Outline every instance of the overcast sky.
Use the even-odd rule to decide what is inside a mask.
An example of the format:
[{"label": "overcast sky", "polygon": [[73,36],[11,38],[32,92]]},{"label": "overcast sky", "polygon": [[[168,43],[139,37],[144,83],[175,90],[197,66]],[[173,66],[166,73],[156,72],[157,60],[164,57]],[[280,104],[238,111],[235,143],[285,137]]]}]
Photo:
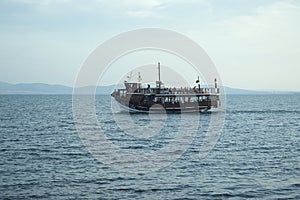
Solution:
[{"label": "overcast sky", "polygon": [[[72,86],[82,64],[88,56],[98,45],[112,37],[123,32],[139,28],[151,27],[168,29],[176,31],[189,37],[198,43],[207,53],[215,64],[223,81],[224,85],[238,88],[253,89],[288,90],[300,91],[300,1],[294,0],[179,0],[125,0],[121,1],[113,0],[93,0],[87,1],[69,0],[1,0],[0,7],[0,80],[11,83],[30,82],[39,82],[53,84],[61,84]],[[110,84],[109,81],[103,84]]]}]

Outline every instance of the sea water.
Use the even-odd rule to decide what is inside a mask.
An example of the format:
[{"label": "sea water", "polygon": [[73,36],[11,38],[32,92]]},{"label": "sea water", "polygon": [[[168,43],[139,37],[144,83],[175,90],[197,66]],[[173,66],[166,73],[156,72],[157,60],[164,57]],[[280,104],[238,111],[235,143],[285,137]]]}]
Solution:
[{"label": "sea water", "polygon": [[[215,113],[209,113],[189,116],[191,123],[201,123],[188,147],[177,159],[159,169],[143,173],[135,173],[131,170],[123,171],[93,155],[86,146],[76,128],[72,110],[72,96],[56,95],[1,95],[0,100],[0,199],[49,199],[79,199],[83,198],[98,199],[221,199],[225,198],[246,199],[250,198],[273,199],[283,198],[300,199],[300,95],[228,95],[225,120],[222,131],[214,147],[205,158],[201,158],[199,154],[205,133]],[[122,149],[134,152],[155,152],[163,148],[171,142],[178,130],[179,114],[165,116],[163,123],[154,116],[145,114],[125,115],[111,110],[111,96],[95,96],[97,119],[101,128],[107,139]],[[151,135],[141,137],[128,134],[117,121],[123,118],[130,117],[133,123],[139,127],[159,126],[163,127]],[[115,156],[103,151],[107,157],[106,161]],[[137,130],[135,134],[142,133]]]}]

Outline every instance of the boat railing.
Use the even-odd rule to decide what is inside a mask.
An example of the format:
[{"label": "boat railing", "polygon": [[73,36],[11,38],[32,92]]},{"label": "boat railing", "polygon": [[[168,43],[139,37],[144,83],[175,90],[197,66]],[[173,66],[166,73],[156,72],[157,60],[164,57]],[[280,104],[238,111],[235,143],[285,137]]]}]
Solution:
[{"label": "boat railing", "polygon": [[132,93],[151,94],[193,94],[211,94],[209,95],[215,94],[219,94],[219,88],[212,87],[208,88],[193,88],[187,87],[181,88],[177,88],[173,87],[175,88],[161,88],[163,89],[155,88],[143,88],[137,89],[134,91],[129,91],[126,89],[115,89],[114,93],[118,96],[124,96],[128,93]]},{"label": "boat railing", "polygon": [[174,94],[218,94],[219,92],[219,88],[215,88],[211,87],[212,88],[199,88],[201,89],[197,88],[170,88],[171,93]]}]

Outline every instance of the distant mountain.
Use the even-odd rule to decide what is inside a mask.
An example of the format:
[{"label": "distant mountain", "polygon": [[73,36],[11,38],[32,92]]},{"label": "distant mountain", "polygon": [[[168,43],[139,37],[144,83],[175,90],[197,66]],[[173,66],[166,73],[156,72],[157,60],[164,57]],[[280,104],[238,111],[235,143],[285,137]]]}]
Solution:
[{"label": "distant mountain", "polygon": [[[0,94],[72,94],[74,88],[62,85],[53,85],[41,83],[26,83],[12,84],[4,82],[0,82]],[[291,94],[295,93],[299,94],[299,92],[274,91],[265,91],[249,90],[239,89],[228,87],[224,87],[226,94]],[[111,94],[116,87],[116,85],[110,85],[108,86],[97,86],[96,90],[96,94]],[[86,86],[88,87],[84,87],[80,88],[80,91],[83,91],[83,95],[85,91],[89,91],[95,87],[91,86]]]},{"label": "distant mountain", "polygon": [[[55,85],[40,83],[26,83],[12,84],[4,82],[0,82],[0,94],[72,94],[73,92],[73,88],[71,87],[66,86],[62,85]],[[98,86],[96,89],[96,94],[111,94],[115,87],[115,85],[111,85],[109,86]],[[92,86],[89,86],[80,88],[83,91],[90,91],[90,88],[94,88]]]},{"label": "distant mountain", "polygon": [[292,94],[296,92],[284,91],[266,91],[254,90],[250,90],[234,88],[228,87],[224,87],[225,93],[228,94],[238,94],[251,95],[256,94],[254,95],[265,94]]},{"label": "distant mountain", "polygon": [[252,94],[257,94],[255,95],[262,94],[299,94],[299,92],[285,91],[279,91],[271,90],[273,91],[267,90],[269,91],[265,90],[249,90],[234,88],[228,87],[224,87],[225,93],[228,94],[246,94],[244,95],[249,94],[249,95]]},{"label": "distant mountain", "polygon": [[13,85],[5,82],[1,82],[0,80],[0,87],[3,88],[9,87]]},{"label": "distant mountain", "polygon": [[29,83],[11,84],[3,82],[0,82],[0,94],[71,94],[73,89],[70,87],[65,86],[61,85],[52,85],[41,83]]}]

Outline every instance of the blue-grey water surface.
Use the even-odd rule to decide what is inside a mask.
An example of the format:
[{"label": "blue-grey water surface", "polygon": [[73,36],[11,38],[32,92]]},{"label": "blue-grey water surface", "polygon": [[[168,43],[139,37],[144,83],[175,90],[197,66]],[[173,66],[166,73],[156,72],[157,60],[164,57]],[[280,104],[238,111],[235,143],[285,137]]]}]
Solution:
[{"label": "blue-grey water surface", "polygon": [[[211,114],[205,114],[201,115],[202,128],[194,139],[193,143],[185,153],[176,161],[169,166],[150,173],[129,173],[121,172],[96,160],[83,145],[77,133],[74,123],[72,111],[72,96],[56,95],[1,95],[0,103],[0,199],[87,199],[223,199],[227,198],[242,199],[256,198],[263,199],[300,199],[300,95],[227,95],[227,106],[226,119],[222,134],[212,152],[204,159],[199,159],[199,148],[203,135]],[[116,125],[110,109],[110,96],[96,96],[96,108],[99,122],[107,134],[108,138],[125,148],[150,149],[156,150],[164,145],[164,138],[169,137],[176,128],[176,119],[179,115],[170,115],[166,130],[167,134],[154,137],[152,142],[148,143],[139,142],[137,138],[130,140],[130,136],[122,133]],[[140,114],[132,116],[137,124],[149,123],[148,115]]]}]

